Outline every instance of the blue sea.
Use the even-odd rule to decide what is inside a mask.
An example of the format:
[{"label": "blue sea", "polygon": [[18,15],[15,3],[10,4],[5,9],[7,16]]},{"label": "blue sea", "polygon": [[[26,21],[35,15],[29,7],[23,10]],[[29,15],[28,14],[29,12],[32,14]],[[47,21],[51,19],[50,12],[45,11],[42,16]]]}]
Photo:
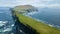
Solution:
[{"label": "blue sea", "polygon": [[15,28],[14,25],[15,23],[12,17],[11,11],[9,7],[0,7],[0,34],[13,34],[15,30],[13,29]]},{"label": "blue sea", "polygon": [[33,18],[40,20],[47,24],[51,25],[55,27],[60,28],[60,9],[58,8],[50,8],[44,7],[46,8],[38,8],[38,11],[31,13],[33,12],[26,14]]}]

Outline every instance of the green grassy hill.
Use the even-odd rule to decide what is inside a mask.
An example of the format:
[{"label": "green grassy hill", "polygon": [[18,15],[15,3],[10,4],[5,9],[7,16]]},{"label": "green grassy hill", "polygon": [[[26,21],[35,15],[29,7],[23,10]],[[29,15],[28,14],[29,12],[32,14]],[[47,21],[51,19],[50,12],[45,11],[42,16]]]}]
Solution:
[{"label": "green grassy hill", "polygon": [[[20,22],[27,26],[28,25],[34,29],[40,34],[60,34],[60,30],[57,29],[49,26],[48,25],[41,22],[39,22],[31,18],[24,15],[23,14],[29,11],[25,11],[28,10],[35,11],[36,9],[36,8],[30,5],[20,5],[22,6],[17,6],[14,8],[15,14],[18,18]],[[22,12],[21,13],[21,11],[22,11]],[[23,11],[24,11],[24,12],[23,13]]]}]

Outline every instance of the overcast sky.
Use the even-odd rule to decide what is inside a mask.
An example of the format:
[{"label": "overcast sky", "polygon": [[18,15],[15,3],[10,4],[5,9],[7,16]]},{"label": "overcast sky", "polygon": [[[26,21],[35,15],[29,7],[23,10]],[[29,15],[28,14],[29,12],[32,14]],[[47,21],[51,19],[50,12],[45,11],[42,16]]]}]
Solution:
[{"label": "overcast sky", "polygon": [[4,6],[12,7],[18,5],[22,5],[27,4],[32,5],[37,7],[42,6],[50,6],[48,7],[54,6],[58,6],[56,7],[60,6],[60,0],[0,0],[0,8],[1,6],[6,7]]}]

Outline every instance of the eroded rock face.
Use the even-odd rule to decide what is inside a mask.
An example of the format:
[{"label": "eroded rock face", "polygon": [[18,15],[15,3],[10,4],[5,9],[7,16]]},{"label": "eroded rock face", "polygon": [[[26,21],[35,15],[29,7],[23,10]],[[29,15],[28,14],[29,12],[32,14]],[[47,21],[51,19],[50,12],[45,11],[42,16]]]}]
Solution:
[{"label": "eroded rock face", "polygon": [[16,11],[21,12],[19,13],[24,13],[28,12],[37,11],[36,7],[29,5],[19,5],[21,6],[17,6],[13,9]]}]

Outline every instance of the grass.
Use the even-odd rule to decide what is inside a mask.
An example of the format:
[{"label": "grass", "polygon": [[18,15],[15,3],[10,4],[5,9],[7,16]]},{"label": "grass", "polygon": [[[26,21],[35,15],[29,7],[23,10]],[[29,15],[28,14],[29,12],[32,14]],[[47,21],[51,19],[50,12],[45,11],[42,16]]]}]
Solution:
[{"label": "grass", "polygon": [[27,25],[27,24],[33,28],[40,34],[60,34],[60,30],[57,29],[49,26],[43,23],[37,21],[33,19],[23,15],[16,12],[16,16],[20,19],[18,20],[25,25]]},{"label": "grass", "polygon": [[[21,10],[26,12],[27,9],[32,9],[32,8],[30,8],[31,6],[30,7],[27,7],[28,5],[27,6],[25,5],[25,7],[22,6],[20,6],[20,8],[19,7],[16,7],[14,8],[15,13],[21,23],[23,23],[24,25],[28,25],[37,31],[39,34],[60,34],[60,30],[57,29],[49,26],[48,25],[41,22],[39,22],[35,20],[24,15],[23,15],[23,13],[21,15],[20,12]],[[23,8],[22,7],[23,7]],[[26,7],[27,7],[27,8]]]}]

